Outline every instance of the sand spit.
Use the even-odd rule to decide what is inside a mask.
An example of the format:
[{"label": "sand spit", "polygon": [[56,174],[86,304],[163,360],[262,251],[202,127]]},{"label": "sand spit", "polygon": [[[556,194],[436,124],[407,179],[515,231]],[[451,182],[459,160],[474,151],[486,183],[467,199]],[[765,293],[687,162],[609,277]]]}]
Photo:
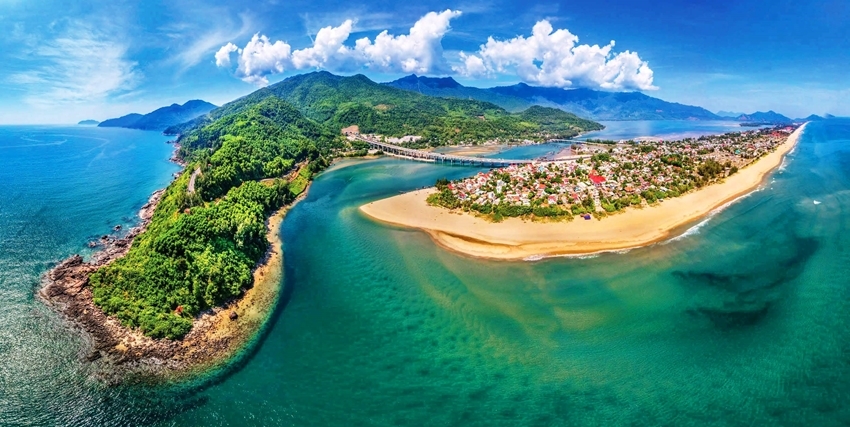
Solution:
[{"label": "sand spit", "polygon": [[427,232],[436,243],[444,248],[475,257],[510,260],[535,259],[549,256],[590,254],[645,246],[671,237],[672,230],[703,217],[715,209],[756,189],[768,173],[781,164],[785,155],[794,148],[806,125],[803,125],[790,135],[786,142],[756,162],[745,167],[724,181],[650,207],[630,209],[623,213],[597,220],[586,221],[578,218],[571,222],[534,222],[512,217],[498,224],[470,214],[427,205],[426,199],[435,189],[420,190],[363,205],[359,209],[368,216],[378,221],[409,228],[416,228]]}]

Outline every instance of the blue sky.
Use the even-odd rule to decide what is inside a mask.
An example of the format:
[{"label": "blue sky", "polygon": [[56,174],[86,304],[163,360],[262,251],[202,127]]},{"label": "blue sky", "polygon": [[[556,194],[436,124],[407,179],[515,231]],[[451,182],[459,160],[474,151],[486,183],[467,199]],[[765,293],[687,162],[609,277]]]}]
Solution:
[{"label": "blue sky", "polygon": [[477,0],[412,2],[376,0],[367,2],[303,1],[208,2],[199,0],[74,2],[27,0],[0,0],[0,27],[5,30],[0,45],[0,123],[67,123],[89,118],[103,119],[131,112],[147,112],[164,105],[198,98],[221,104],[294,74],[320,69],[346,74],[363,73],[380,82],[408,74],[451,75],[464,84],[483,87],[524,82],[538,85],[639,91],[670,101],[703,106],[711,110],[751,111],[772,109],[790,116],[828,113],[850,116],[850,2],[843,0],[806,1],[764,0],[725,2],[701,0],[679,1],[481,1]]}]

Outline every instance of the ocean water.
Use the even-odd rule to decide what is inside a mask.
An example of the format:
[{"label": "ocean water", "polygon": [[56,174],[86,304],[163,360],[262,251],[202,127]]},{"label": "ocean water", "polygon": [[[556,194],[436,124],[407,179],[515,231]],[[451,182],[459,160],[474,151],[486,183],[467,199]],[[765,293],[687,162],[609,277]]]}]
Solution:
[{"label": "ocean water", "polygon": [[[86,155],[87,140],[69,138],[62,152],[9,149],[36,128],[0,128],[0,232],[3,238],[0,268],[0,425],[290,425],[297,426],[376,425],[551,426],[574,425],[768,425],[833,426],[850,424],[850,236],[850,120],[811,123],[797,148],[761,189],[702,222],[682,228],[683,237],[644,248],[583,258],[557,258],[528,262],[499,262],[473,259],[441,250],[424,233],[376,224],[358,213],[361,204],[427,185],[439,177],[458,178],[478,170],[395,160],[343,161],[317,178],[307,198],[293,209],[284,221],[285,293],[268,329],[246,356],[225,373],[184,384],[107,388],[92,380],[77,354],[81,342],[32,296],[41,273],[60,258],[83,249],[87,240],[130,218],[152,190],[167,183],[175,167],[164,162],[170,152],[162,137],[135,131],[107,135],[96,129],[79,130],[78,137],[98,135],[112,142]],[[693,133],[691,122],[657,124],[653,132]],[[80,169],[101,154],[124,165],[111,174],[106,164]],[[71,130],[47,128],[38,140]],[[88,185],[99,189],[87,197],[74,195]]]}]

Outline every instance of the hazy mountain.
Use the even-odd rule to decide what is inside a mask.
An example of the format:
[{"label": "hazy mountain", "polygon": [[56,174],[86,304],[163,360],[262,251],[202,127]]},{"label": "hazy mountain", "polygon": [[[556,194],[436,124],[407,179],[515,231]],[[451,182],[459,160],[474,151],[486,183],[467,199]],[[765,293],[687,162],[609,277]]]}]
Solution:
[{"label": "hazy mountain", "polygon": [[490,102],[512,111],[522,110],[529,105],[537,105],[556,108],[584,117],[596,120],[653,120],[676,119],[718,120],[720,117],[703,108],[668,102],[636,92],[607,92],[588,89],[566,89],[529,86],[522,83],[512,86],[483,89],[462,86],[451,78],[433,78],[411,75],[395,81],[384,83],[389,86],[434,96],[455,98],[474,99]]},{"label": "hazy mountain", "polygon": [[818,115],[814,114],[811,115],[805,118],[798,118],[793,121],[797,122],[818,121],[828,120],[827,119],[826,117],[822,117]]},{"label": "hazy mountain", "polygon": [[522,111],[535,104],[523,99],[507,95],[503,95],[490,90],[463,86],[450,77],[441,78],[421,77],[414,74],[383,84],[388,86],[432,96],[465,99],[471,99],[493,103],[509,111]]},{"label": "hazy mountain", "polygon": [[132,113],[118,118],[108,119],[103,121],[98,124],[98,127],[130,127],[141,119],[144,115],[136,113]]},{"label": "hazy mountain", "polygon": [[725,111],[721,110],[716,113],[717,116],[728,118],[735,118],[745,114],[746,113],[740,112]]},{"label": "hazy mountain", "polygon": [[171,126],[189,121],[195,118],[203,115],[216,108],[213,104],[200,100],[191,100],[182,105],[176,104],[160,108],[150,113],[144,115],[138,114],[131,114],[115,119],[106,120],[98,125],[101,127],[121,127],[146,130],[163,130]]},{"label": "hazy mountain", "polygon": [[90,120],[85,120],[78,122],[78,125],[89,126],[95,126],[99,124],[100,122],[96,120],[94,120],[88,119]]},{"label": "hazy mountain", "polygon": [[736,120],[744,122],[756,122],[774,124],[785,124],[792,123],[793,120],[785,116],[771,110],[767,112],[757,112],[750,114],[741,115],[736,118]]}]

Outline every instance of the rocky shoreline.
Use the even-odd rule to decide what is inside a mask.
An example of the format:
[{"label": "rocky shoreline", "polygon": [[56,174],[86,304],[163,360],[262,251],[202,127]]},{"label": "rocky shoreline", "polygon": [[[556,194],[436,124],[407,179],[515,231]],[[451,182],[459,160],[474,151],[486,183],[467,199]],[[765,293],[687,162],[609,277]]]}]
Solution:
[{"label": "rocky shoreline", "polygon": [[73,327],[83,333],[88,345],[80,356],[95,366],[95,375],[109,384],[117,384],[129,381],[154,381],[178,378],[202,370],[224,364],[247,344],[261,327],[277,300],[282,272],[282,260],[279,251],[279,230],[286,208],[281,209],[267,221],[267,236],[272,243],[254,273],[254,286],[244,291],[239,299],[201,314],[195,320],[191,331],[180,340],[153,339],[121,325],[116,318],[108,316],[94,304],[88,278],[93,272],[123,256],[129,251],[134,238],[145,230],[164,191],[160,190],[154,193],[139,213],[142,222],[121,238],[105,236],[99,241],[105,246],[87,262],[79,255],[71,256],[46,273],[43,279],[43,287],[37,294],[44,302],[65,317]]}]

